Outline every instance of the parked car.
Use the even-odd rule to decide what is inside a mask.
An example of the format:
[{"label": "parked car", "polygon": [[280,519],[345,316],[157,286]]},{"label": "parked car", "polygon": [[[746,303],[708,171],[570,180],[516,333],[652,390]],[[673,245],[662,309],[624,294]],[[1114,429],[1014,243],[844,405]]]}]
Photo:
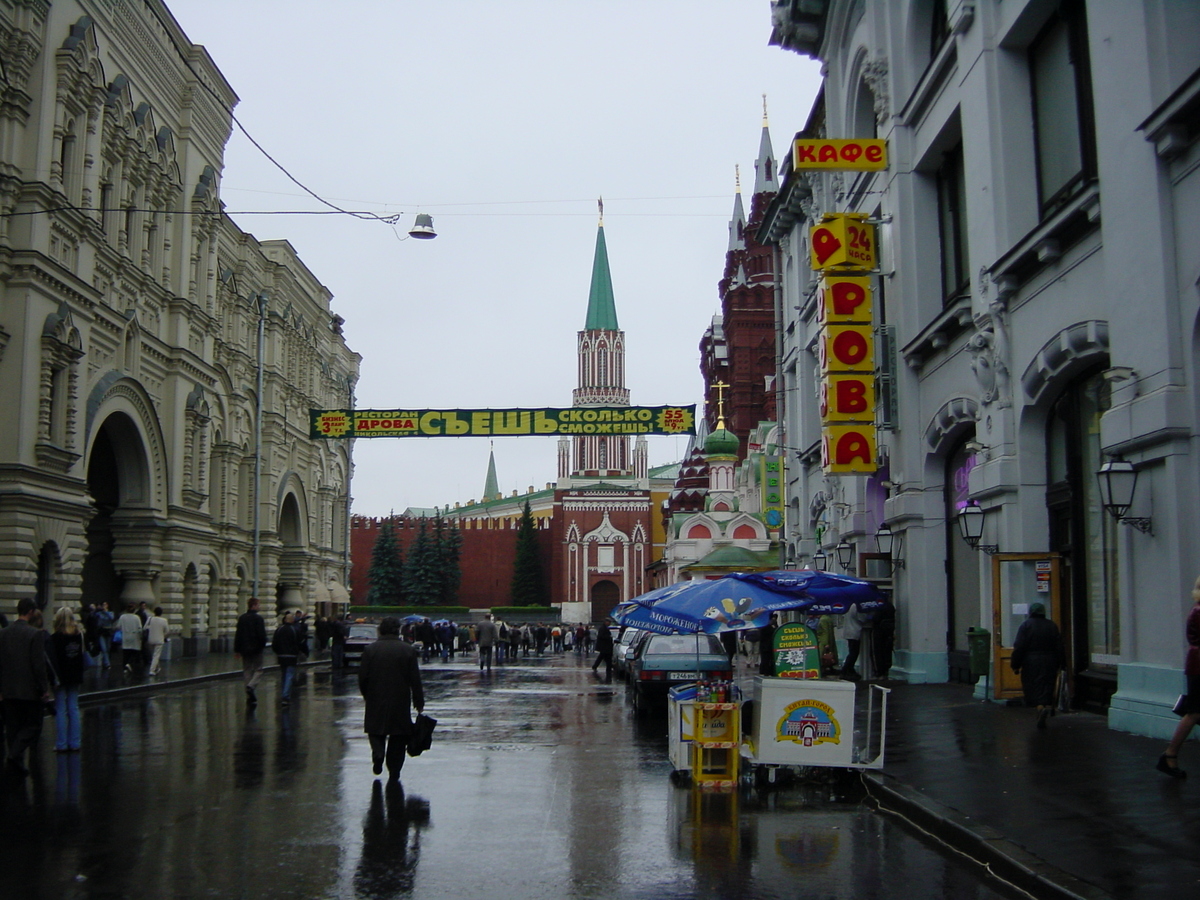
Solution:
[{"label": "parked car", "polygon": [[345,645],[345,667],[358,667],[362,654],[366,647],[378,638],[378,625],[374,623],[350,623]]},{"label": "parked car", "polygon": [[729,659],[717,637],[713,635],[666,635],[643,632],[634,642],[626,660],[635,706],[640,709],[652,703],[664,703],[668,690],[673,685],[698,680],[731,680],[732,674]]},{"label": "parked car", "polygon": [[645,633],[641,630],[627,626],[614,643],[613,656],[613,667],[615,675],[624,681],[628,676],[627,654],[631,651],[634,642],[638,636]]}]

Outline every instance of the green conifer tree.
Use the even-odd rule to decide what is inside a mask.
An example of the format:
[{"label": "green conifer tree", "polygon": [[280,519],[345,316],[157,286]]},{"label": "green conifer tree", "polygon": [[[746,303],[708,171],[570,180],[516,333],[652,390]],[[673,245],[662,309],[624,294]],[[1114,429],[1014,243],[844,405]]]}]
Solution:
[{"label": "green conifer tree", "polygon": [[433,537],[430,533],[426,519],[422,518],[419,523],[417,536],[410,546],[404,569],[404,592],[407,602],[414,605],[436,605],[440,600],[440,581],[438,573],[437,549]]},{"label": "green conifer tree", "polygon": [[545,606],[549,603],[537,540],[537,528],[527,499],[517,530],[514,569],[511,585],[511,605],[516,606]]},{"label": "green conifer tree", "polygon": [[391,518],[382,523],[373,548],[368,574],[369,589],[368,602],[373,605],[400,605],[403,601],[403,558],[395,533]]}]

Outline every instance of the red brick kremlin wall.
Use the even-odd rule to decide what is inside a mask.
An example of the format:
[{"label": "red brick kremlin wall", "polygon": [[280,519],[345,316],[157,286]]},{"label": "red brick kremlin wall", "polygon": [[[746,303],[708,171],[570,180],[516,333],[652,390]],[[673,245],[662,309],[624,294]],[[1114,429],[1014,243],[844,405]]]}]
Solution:
[{"label": "red brick kremlin wall", "polygon": [[[511,528],[476,529],[467,527],[461,531],[463,542],[460,563],[462,578],[458,600],[459,605],[480,609],[509,605],[517,532]],[[351,520],[351,605],[366,604],[369,587],[367,575],[375,542],[383,519],[353,516]],[[555,537],[552,529],[544,529],[537,532],[543,571],[554,600],[557,586],[553,568]],[[407,558],[408,548],[417,537],[420,519],[397,516],[393,519],[398,542]]]}]

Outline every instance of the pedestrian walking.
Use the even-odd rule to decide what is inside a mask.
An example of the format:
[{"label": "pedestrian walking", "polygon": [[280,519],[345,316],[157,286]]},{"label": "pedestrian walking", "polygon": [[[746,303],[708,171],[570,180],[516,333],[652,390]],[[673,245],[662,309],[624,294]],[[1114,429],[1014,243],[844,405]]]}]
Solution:
[{"label": "pedestrian walking", "polygon": [[1054,708],[1058,673],[1065,665],[1065,655],[1059,630],[1056,624],[1047,618],[1044,604],[1036,602],[1030,605],[1027,619],[1020,626],[1015,637],[1010,663],[1013,672],[1020,675],[1026,706],[1037,706],[1036,728],[1044,729]]},{"label": "pedestrian walking", "polygon": [[80,687],[83,682],[85,635],[74,613],[68,607],[61,607],[55,615],[51,639],[54,657],[54,669],[57,675],[57,682],[54,689],[55,702],[56,732],[55,750],[61,752],[81,750],[81,723],[78,703]]},{"label": "pedestrian walking", "polygon": [[1186,692],[1176,710],[1182,716],[1170,742],[1156,764],[1159,771],[1178,779],[1186,778],[1186,772],[1178,766],[1177,758],[1179,751],[1200,719],[1200,577],[1191,591],[1194,604],[1185,621],[1185,634],[1188,647],[1185,657],[1184,672],[1186,683]]},{"label": "pedestrian walking", "polygon": [[141,622],[142,631],[141,648],[141,671],[144,672],[148,671],[150,663],[150,649],[145,633],[150,619],[152,615],[149,609],[146,601],[142,601],[138,604],[137,611],[137,615]]},{"label": "pedestrian walking", "polygon": [[103,601],[95,614],[96,628],[96,636],[99,647],[102,667],[106,669],[110,667],[112,638],[115,627],[115,617],[110,608],[108,601]]},{"label": "pedestrian walking", "polygon": [[150,652],[150,661],[149,676],[156,676],[159,672],[164,647],[169,635],[169,622],[162,614],[162,607],[156,607],[153,615],[146,624],[145,636]]},{"label": "pedestrian walking", "polygon": [[290,610],[284,614],[282,622],[274,632],[272,640],[272,648],[281,671],[280,705],[285,707],[289,705],[300,650],[299,645],[299,636],[294,624],[294,613]]},{"label": "pedestrian walking", "polygon": [[143,627],[142,620],[137,613],[135,604],[130,602],[117,622],[117,630],[121,635],[122,656],[125,674],[131,678],[141,677],[143,669],[143,657],[142,653],[143,639]]},{"label": "pedestrian walking", "polygon": [[847,643],[847,653],[842,665],[841,674],[842,679],[852,681],[858,681],[862,678],[855,669],[861,647],[863,629],[870,623],[870,615],[861,611],[857,604],[853,604],[846,613],[843,620],[843,636]]},{"label": "pedestrian walking", "polygon": [[424,708],[424,695],[416,649],[399,638],[400,624],[397,618],[390,616],[384,618],[378,627],[378,639],[365,649],[361,658],[358,677],[360,691],[365,701],[364,730],[368,735],[372,753],[373,773],[379,776],[386,763],[390,782],[398,781],[404,762],[408,739],[414,732],[412,709],[420,713]]},{"label": "pedestrian walking", "polygon": [[769,618],[768,624],[759,629],[759,673],[764,676],[771,677],[775,676],[774,641],[774,634],[778,624],[778,614],[772,613]]},{"label": "pedestrian walking", "polygon": [[492,658],[493,650],[497,637],[497,630],[490,613],[485,615],[484,619],[477,628],[477,637],[479,652],[479,667],[481,671],[485,669],[490,673],[492,668]]},{"label": "pedestrian walking", "polygon": [[29,774],[25,762],[26,751],[35,748],[41,734],[44,705],[52,700],[42,632],[30,623],[40,614],[33,598],[21,598],[17,608],[17,620],[0,631],[0,696],[3,704],[6,745],[6,768],[11,772],[22,775]]},{"label": "pedestrian walking", "polygon": [[248,707],[257,705],[256,687],[262,677],[264,652],[267,644],[266,626],[258,611],[260,603],[257,597],[250,597],[247,604],[247,611],[240,616],[236,625],[233,650],[242,658],[243,681]]},{"label": "pedestrian walking", "polygon": [[734,631],[726,631],[720,633],[719,638],[723,648],[728,658],[731,670],[734,668],[734,659],[737,652],[738,640],[738,632]]},{"label": "pedestrian walking", "polygon": [[890,598],[885,593],[881,606],[873,612],[873,665],[876,678],[886,678],[892,665],[896,624],[896,609]]},{"label": "pedestrian walking", "polygon": [[332,668],[339,669],[344,668],[345,654],[345,646],[349,628],[349,620],[334,618],[330,622],[331,660]]},{"label": "pedestrian walking", "polygon": [[613,639],[611,631],[607,626],[602,624],[597,630],[597,638],[596,643],[597,657],[592,667],[593,674],[597,672],[598,665],[602,662],[606,665],[605,683],[611,683],[612,679],[613,649]]}]

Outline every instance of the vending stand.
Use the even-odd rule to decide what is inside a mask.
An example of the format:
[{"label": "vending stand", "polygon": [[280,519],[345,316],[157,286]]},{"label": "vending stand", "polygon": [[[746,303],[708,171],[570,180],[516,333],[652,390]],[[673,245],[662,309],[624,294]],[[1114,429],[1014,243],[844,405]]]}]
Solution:
[{"label": "vending stand", "polygon": [[[872,683],[860,691],[853,682],[821,678],[819,646],[813,630],[796,621],[776,628],[772,645],[761,650],[773,654],[776,677],[754,677],[748,727],[743,729],[746,699],[737,685],[688,684],[669,691],[669,756],[675,771],[690,772],[696,787],[727,787],[736,785],[743,762],[749,766],[883,768],[887,689]],[[620,624],[660,633],[714,633],[766,626],[770,612],[798,611],[811,616],[842,615],[854,604],[863,612],[883,606],[883,597],[873,585],[861,579],[808,570],[734,574],[715,580],[682,583],[661,588],[621,604],[612,616]]]},{"label": "vending stand", "polygon": [[741,747],[742,757],[751,765],[790,766],[823,766],[879,769],[884,763],[884,732],[888,689],[872,683],[861,695],[863,708],[859,710],[859,694],[854,683],[837,680],[801,679],[755,676],[749,733]]}]

